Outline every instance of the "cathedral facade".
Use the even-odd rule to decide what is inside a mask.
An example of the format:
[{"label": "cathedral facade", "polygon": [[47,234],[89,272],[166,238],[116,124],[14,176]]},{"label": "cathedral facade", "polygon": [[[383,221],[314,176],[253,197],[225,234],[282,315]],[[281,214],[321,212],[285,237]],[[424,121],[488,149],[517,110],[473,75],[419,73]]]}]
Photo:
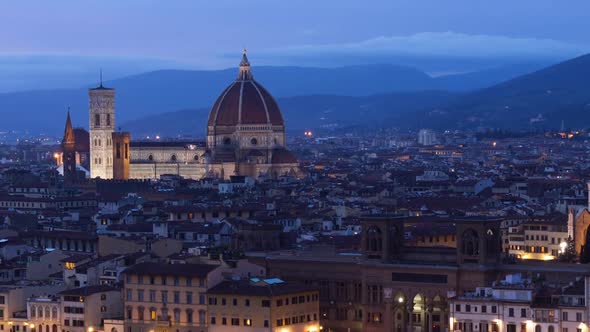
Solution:
[{"label": "cathedral facade", "polygon": [[206,141],[176,141],[172,142],[156,141],[131,141],[130,133],[120,133],[115,131],[115,90],[101,85],[89,90],[89,113],[90,177],[106,179],[156,179],[165,174],[179,175],[186,178],[196,179],[211,177],[226,179],[233,175],[248,176],[255,178],[266,177],[272,178],[284,175],[301,176],[298,160],[286,147],[285,123],[277,102],[267,90],[253,78],[246,52],[244,50],[237,77],[220,95],[212,106],[207,123],[207,134]]}]

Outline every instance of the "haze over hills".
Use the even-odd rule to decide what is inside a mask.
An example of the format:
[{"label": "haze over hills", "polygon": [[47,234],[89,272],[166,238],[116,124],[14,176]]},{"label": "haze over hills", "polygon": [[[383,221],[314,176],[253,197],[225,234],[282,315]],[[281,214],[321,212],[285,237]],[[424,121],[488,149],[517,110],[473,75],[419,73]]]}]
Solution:
[{"label": "haze over hills", "polygon": [[[464,91],[484,87],[532,70],[536,65],[527,65],[493,69],[480,73],[461,74],[434,78],[416,69],[390,65],[359,65],[338,68],[266,67],[254,67],[253,72],[256,79],[260,82],[277,98],[310,95],[316,95],[309,100],[317,100],[317,95],[327,95],[325,98],[335,99],[337,95],[351,97],[430,90]],[[209,108],[213,101],[228,84],[235,79],[236,68],[225,70],[205,71],[164,70],[145,73],[105,82],[106,86],[117,88],[116,108],[118,124],[125,126],[129,121],[162,113],[191,109]],[[88,105],[86,88],[15,92],[0,94],[0,111],[4,117],[0,129],[9,129],[18,128],[49,133],[59,133],[63,128],[63,119],[67,106],[71,107],[74,125],[87,127],[87,113]],[[302,99],[298,107],[308,109]],[[401,111],[393,102],[391,108]],[[414,106],[407,110],[416,111]]]},{"label": "haze over hills", "polygon": [[439,128],[471,127],[472,128],[480,126],[519,129],[529,128],[531,124],[531,119],[535,118],[535,125],[545,128],[559,128],[562,120],[567,127],[573,127],[577,128],[590,126],[590,55],[584,55],[490,87],[466,94],[462,97],[432,109],[427,109],[419,114],[403,117],[411,123],[416,123],[417,118],[426,125]]}]

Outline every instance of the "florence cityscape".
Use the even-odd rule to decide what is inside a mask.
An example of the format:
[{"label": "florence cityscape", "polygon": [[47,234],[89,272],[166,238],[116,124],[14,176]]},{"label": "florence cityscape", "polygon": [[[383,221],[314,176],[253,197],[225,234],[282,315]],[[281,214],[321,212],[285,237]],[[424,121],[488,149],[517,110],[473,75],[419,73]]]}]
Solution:
[{"label": "florence cityscape", "polygon": [[590,324],[590,118],[590,39],[589,2],[583,1],[522,0],[493,2],[414,0],[335,1],[205,0],[30,1],[0,3],[0,238],[0,332],[588,332]]}]

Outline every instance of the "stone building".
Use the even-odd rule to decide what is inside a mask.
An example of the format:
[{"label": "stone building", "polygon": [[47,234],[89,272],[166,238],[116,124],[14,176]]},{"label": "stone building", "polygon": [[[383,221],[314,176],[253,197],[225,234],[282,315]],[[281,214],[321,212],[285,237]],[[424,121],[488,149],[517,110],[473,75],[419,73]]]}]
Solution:
[{"label": "stone building", "polygon": [[[301,175],[297,159],[286,147],[285,123],[277,102],[267,90],[253,78],[249,61],[244,50],[237,77],[221,94],[212,106],[207,123],[207,138],[205,142],[183,141],[152,141],[148,142],[130,141],[129,134],[119,134],[115,132],[115,90],[101,85],[89,90],[90,134],[90,173],[92,178],[147,179],[155,179],[164,174],[172,174],[194,179],[206,177],[215,177],[227,179],[235,174],[257,178],[261,176],[274,177],[285,175]],[[125,158],[117,159],[117,150],[113,143],[118,140],[129,149],[122,154],[130,157],[127,164]]]},{"label": "stone building", "polygon": [[286,282],[277,278],[264,279],[256,278],[245,280],[231,280],[224,281],[208,290],[207,295],[209,332],[221,332],[238,331],[242,332],[269,331],[320,332],[319,313],[319,295],[317,289],[308,285]]},{"label": "stone building", "polygon": [[532,275],[541,275],[549,281],[557,284],[570,281],[578,276],[587,274],[589,270],[586,265],[553,263],[550,267],[544,262],[531,262],[527,264],[504,264],[501,259],[500,226],[502,219],[483,217],[456,217],[447,221],[456,228],[456,248],[444,247],[414,247],[407,244],[404,235],[407,218],[390,216],[362,218],[363,234],[360,252],[328,252],[307,248],[297,251],[266,253],[260,255],[250,254],[250,260],[254,263],[266,266],[269,274],[285,280],[302,282],[319,288],[321,323],[325,330],[340,331],[400,331],[441,332],[450,330],[449,297],[475,290],[483,285],[490,285],[505,274],[524,273]]}]

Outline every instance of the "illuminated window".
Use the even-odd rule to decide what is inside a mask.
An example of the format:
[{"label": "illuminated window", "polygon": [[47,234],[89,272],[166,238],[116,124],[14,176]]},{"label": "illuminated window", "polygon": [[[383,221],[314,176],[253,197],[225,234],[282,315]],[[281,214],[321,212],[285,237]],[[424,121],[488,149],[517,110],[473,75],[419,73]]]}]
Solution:
[{"label": "illuminated window", "polygon": [[150,309],[150,319],[152,320],[156,320],[156,310],[154,309]]},{"label": "illuminated window", "polygon": [[244,319],[243,325],[246,326],[252,326],[252,322],[251,319]]}]

